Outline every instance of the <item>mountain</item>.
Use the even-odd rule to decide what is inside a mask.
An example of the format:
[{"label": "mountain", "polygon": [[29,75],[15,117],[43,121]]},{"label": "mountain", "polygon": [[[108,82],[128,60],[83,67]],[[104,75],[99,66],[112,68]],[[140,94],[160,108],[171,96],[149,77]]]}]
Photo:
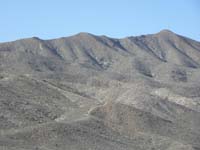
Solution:
[{"label": "mountain", "polygon": [[73,36],[49,40],[45,40],[35,37],[4,43],[0,43],[0,149],[5,150],[86,150],[90,149],[101,150],[147,150],[200,150],[200,144],[200,54],[200,42],[190,39],[167,30],[163,30],[158,33],[118,39],[105,36],[98,36],[87,33],[80,33]]}]

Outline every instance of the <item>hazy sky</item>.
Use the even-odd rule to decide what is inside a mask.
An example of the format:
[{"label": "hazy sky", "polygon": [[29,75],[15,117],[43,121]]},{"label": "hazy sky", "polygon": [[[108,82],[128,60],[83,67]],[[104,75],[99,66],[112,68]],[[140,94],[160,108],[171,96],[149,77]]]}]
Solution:
[{"label": "hazy sky", "polygon": [[99,35],[105,35],[118,38],[134,35],[146,34],[151,33],[155,33],[167,28],[177,33],[200,41],[200,0],[125,0],[0,0],[0,42],[13,40],[23,38],[36,36],[44,39],[48,39],[72,35],[81,32],[88,32]]}]

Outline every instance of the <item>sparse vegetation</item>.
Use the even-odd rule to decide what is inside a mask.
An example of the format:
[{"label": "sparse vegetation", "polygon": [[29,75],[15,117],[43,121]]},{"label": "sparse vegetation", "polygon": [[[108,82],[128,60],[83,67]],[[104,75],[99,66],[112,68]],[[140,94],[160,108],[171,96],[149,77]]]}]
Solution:
[{"label": "sparse vegetation", "polygon": [[70,37],[51,40],[42,40],[38,38],[32,38],[19,40],[12,42],[0,44],[0,150],[119,150],[196,150],[200,149],[200,78],[200,43],[178,35],[168,30],[164,30],[156,34],[117,39],[85,33],[81,33]]}]

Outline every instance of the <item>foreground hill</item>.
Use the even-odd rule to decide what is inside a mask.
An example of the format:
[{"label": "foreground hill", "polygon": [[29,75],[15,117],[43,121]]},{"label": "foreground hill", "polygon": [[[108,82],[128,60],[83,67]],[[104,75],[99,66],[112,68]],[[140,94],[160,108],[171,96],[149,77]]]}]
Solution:
[{"label": "foreground hill", "polygon": [[200,54],[200,42],[178,35],[168,30],[163,30],[158,33],[120,39],[116,39],[104,36],[98,36],[87,33],[80,33],[71,37],[49,40],[43,40],[36,37],[4,43],[0,43],[0,149],[7,150],[65,150],[86,150],[90,149],[103,150],[119,149],[120,150],[148,150],[158,149],[163,150],[200,150],[200,143]]}]

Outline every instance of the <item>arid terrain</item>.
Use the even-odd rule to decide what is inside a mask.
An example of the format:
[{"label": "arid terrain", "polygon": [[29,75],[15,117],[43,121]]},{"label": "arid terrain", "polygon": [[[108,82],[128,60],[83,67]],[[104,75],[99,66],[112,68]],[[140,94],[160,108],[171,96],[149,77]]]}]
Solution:
[{"label": "arid terrain", "polygon": [[45,40],[35,37],[26,39],[22,39],[12,42],[0,43],[0,150],[200,150],[200,42],[191,39],[177,34],[167,30],[163,30],[155,34],[128,37],[120,39],[112,38],[105,36],[98,36],[87,33],[82,33],[72,36],[49,40]]}]

